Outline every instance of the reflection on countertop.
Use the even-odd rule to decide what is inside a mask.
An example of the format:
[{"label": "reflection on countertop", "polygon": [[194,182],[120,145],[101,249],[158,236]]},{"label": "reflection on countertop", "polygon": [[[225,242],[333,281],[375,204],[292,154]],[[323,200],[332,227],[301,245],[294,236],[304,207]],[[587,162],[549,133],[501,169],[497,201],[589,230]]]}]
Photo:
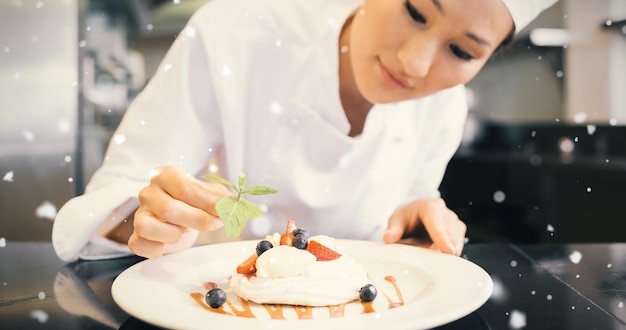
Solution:
[{"label": "reflection on countertop", "polygon": [[593,242],[626,241],[626,222],[621,220],[626,172],[626,127],[606,125],[528,124],[506,124],[480,121],[473,136],[464,142],[450,163],[441,186],[441,191],[448,204],[469,226],[468,237],[474,241],[545,242]]}]

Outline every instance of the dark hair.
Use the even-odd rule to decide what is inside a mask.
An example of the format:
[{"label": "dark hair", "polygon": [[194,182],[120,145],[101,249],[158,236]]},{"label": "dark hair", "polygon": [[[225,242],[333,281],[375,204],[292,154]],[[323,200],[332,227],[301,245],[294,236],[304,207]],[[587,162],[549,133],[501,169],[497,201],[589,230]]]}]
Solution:
[{"label": "dark hair", "polygon": [[513,24],[512,28],[509,33],[501,43],[494,51],[491,57],[491,58],[495,58],[499,56],[503,53],[510,49],[514,42],[515,38],[515,24]]}]

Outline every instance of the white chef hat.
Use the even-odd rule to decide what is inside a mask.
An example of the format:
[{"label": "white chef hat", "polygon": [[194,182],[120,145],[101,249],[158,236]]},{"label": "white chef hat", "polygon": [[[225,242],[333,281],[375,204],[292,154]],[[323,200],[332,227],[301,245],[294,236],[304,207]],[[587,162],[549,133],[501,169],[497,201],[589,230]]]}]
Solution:
[{"label": "white chef hat", "polygon": [[543,11],[550,7],[559,0],[502,0],[509,11],[515,25],[515,32],[518,33],[539,15]]}]

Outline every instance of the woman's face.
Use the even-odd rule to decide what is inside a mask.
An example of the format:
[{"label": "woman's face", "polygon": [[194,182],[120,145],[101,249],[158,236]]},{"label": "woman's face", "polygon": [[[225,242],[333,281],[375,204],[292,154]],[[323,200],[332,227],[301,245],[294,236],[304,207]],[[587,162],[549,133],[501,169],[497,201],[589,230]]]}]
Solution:
[{"label": "woman's face", "polygon": [[388,103],[423,97],[444,89],[469,82],[481,69],[496,49],[509,34],[513,28],[513,23],[507,10],[501,0],[365,0],[363,6],[355,13],[350,30],[350,58],[356,86],[364,98],[371,103]]}]

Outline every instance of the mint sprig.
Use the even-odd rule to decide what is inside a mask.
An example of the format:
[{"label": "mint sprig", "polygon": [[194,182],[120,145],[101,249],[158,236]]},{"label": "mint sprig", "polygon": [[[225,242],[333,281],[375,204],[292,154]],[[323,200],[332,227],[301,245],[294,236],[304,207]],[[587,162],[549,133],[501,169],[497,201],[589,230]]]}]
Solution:
[{"label": "mint sprig", "polygon": [[257,185],[246,188],[246,177],[245,172],[239,175],[237,185],[219,176],[210,174],[202,177],[214,182],[222,184],[235,191],[235,194],[221,198],[216,205],[216,210],[219,216],[224,223],[225,232],[228,237],[236,237],[240,236],[248,220],[260,217],[262,213],[259,207],[255,204],[243,198],[243,194],[254,195],[264,195],[278,193],[276,189],[267,186]]}]

